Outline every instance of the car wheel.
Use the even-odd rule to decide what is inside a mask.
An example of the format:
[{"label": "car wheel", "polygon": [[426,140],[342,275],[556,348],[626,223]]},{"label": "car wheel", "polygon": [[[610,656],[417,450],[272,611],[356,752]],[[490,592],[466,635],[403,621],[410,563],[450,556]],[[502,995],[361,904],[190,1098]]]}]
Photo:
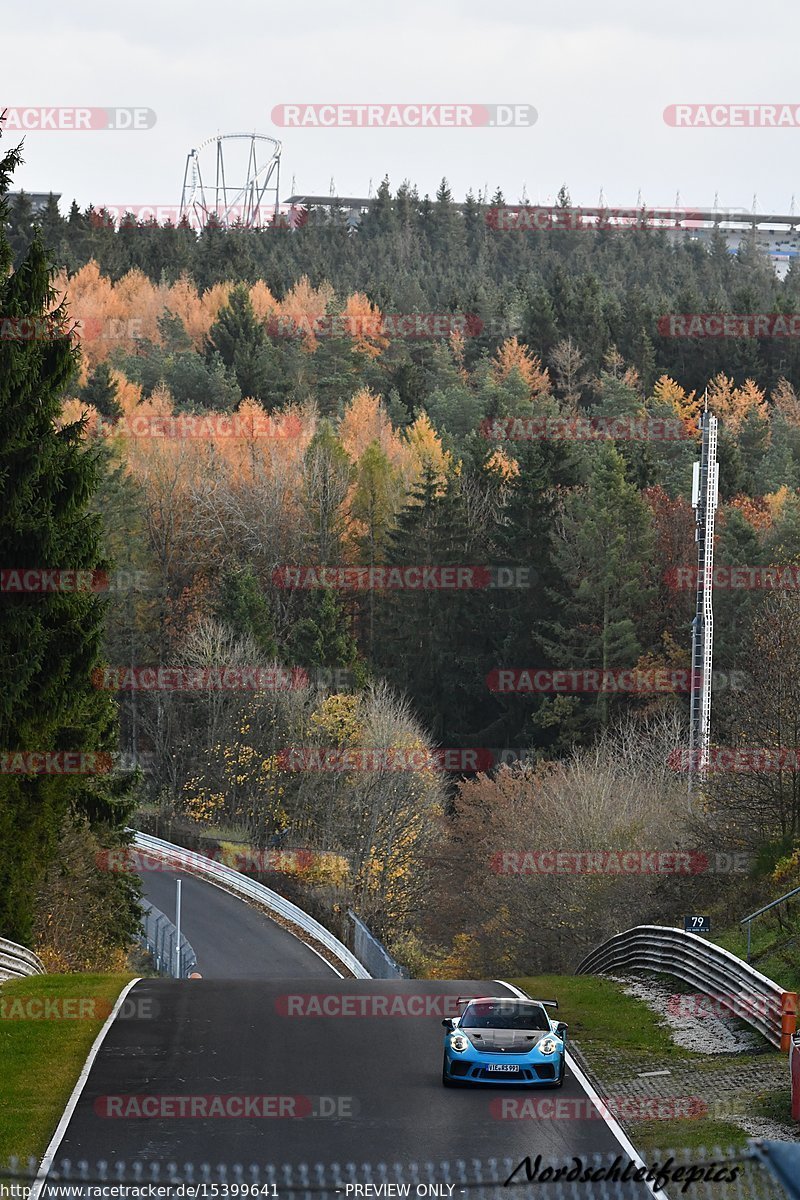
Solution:
[{"label": "car wheel", "polygon": [[442,1074],[442,1087],[451,1088],[456,1086],[453,1080],[448,1077],[446,1069],[446,1058],[443,1057]]},{"label": "car wheel", "polygon": [[562,1056],[560,1071],[559,1075],[553,1087],[559,1088],[563,1086],[565,1074],[565,1060]]}]

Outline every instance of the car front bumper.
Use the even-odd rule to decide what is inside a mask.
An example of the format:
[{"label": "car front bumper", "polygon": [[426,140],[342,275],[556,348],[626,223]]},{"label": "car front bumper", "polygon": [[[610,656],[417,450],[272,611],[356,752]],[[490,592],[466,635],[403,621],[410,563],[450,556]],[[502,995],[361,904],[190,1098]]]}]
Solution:
[{"label": "car front bumper", "polygon": [[532,1086],[536,1085],[553,1086],[558,1080],[563,1068],[563,1052],[545,1057],[540,1056],[479,1053],[473,1050],[459,1053],[446,1049],[444,1058],[447,1077],[454,1081],[469,1083],[486,1083],[504,1086]]}]

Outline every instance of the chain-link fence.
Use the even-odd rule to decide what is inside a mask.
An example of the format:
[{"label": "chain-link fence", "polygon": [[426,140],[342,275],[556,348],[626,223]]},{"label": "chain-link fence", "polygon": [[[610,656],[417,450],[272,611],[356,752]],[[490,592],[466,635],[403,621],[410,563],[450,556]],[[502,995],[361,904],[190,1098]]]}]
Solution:
[{"label": "chain-link fence", "polygon": [[176,962],[176,945],[177,929],[173,922],[162,912],[143,898],[140,902],[143,912],[143,916],[139,941],[150,952],[156,969],[160,974],[185,978],[197,968],[197,960],[194,950],[183,934],[180,935],[180,965],[178,970]]},{"label": "chain-link fence", "polygon": [[[244,1164],[126,1161],[79,1162],[57,1161],[33,1193],[32,1200],[63,1200],[114,1195],[132,1200],[138,1195],[135,1187],[159,1186],[169,1190],[159,1194],[193,1198],[262,1196],[300,1200],[344,1200],[349,1196],[467,1197],[472,1200],[513,1200],[514,1195],[552,1200],[631,1200],[655,1195],[672,1199],[683,1195],[698,1200],[795,1200],[800,1194],[800,1147],[795,1143],[752,1143],[747,1151],[702,1148],[693,1150],[650,1152],[642,1165],[622,1154],[582,1156],[559,1162],[533,1155],[522,1163],[509,1157],[431,1162]],[[33,1159],[27,1165],[12,1161],[0,1174],[0,1179],[32,1182],[38,1166]],[[632,1177],[642,1166],[650,1172],[650,1184]],[[369,1191],[354,1192],[353,1185],[371,1185]]]},{"label": "chain-link fence", "polygon": [[352,923],[352,951],[373,979],[409,978],[409,973],[401,965],[397,963],[382,944],[352,910],[348,910],[348,915]]}]

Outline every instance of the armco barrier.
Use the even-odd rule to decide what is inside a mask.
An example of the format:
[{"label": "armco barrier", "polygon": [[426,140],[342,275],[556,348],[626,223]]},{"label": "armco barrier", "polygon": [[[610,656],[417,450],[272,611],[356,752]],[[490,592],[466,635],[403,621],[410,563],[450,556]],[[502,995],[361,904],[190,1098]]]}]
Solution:
[{"label": "armco barrier", "polygon": [[[675,976],[701,992],[721,998],[719,1002],[759,1031],[776,1047],[788,1052],[796,1026],[797,994],[787,991],[728,951],[696,935],[677,928],[641,925],[615,935],[589,953],[577,967],[576,974],[601,974],[616,971],[644,971]],[[736,1005],[735,997],[759,1003]]]},{"label": "armco barrier", "polygon": [[46,973],[44,965],[34,952],[13,942],[0,938],[0,982],[13,977],[20,977]]},{"label": "armco barrier", "polygon": [[231,868],[210,859],[203,855],[172,844],[161,839],[132,830],[134,834],[134,844],[140,851],[166,862],[175,869],[210,879],[241,898],[258,903],[277,915],[291,922],[328,950],[334,958],[357,978],[368,979],[372,976],[345,945],[322,925],[297,906],[270,889]]}]

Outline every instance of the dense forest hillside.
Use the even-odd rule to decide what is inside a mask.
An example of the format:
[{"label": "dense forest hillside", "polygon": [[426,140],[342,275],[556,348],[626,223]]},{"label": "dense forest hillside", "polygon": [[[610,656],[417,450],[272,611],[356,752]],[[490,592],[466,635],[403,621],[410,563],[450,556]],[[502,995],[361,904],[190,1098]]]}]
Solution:
[{"label": "dense forest hillside", "polygon": [[[118,695],[123,753],[145,767],[139,797],[173,818],[236,831],[261,848],[281,839],[328,854],[347,870],[316,880],[358,910],[411,961],[462,977],[530,965],[529,935],[493,936],[547,889],[553,919],[537,950],[541,966],[564,967],[563,932],[587,944],[611,928],[615,880],[571,879],[571,890],[497,869],[504,848],[703,844],[725,850],[771,846],[772,865],[799,834],[795,790],[720,790],[697,827],[685,823],[685,783],[669,754],[685,740],[690,624],[694,609],[694,519],[689,496],[703,393],[721,422],[717,562],[723,567],[783,567],[800,562],[800,359],[795,339],[664,336],[665,314],[789,313],[797,306],[800,272],[780,281],[754,246],[731,256],[721,237],[708,249],[652,229],[523,233],[497,230],[472,198],[456,206],[444,181],[433,201],[385,184],[357,232],[335,214],[313,212],[301,227],[203,232],[129,222],[118,230],[94,209],[61,217],[54,202],[35,218],[24,195],[12,199],[6,231],[18,265],[39,231],[55,268],[53,288],[82,346],[80,370],[62,389],[60,427],[75,429],[103,475],[92,506],[102,517],[107,561],[104,660],[94,686]],[[799,617],[794,597],[765,573],[718,590],[716,652],[717,742],[778,736],[786,703],[758,730],[748,728],[747,689],[774,687],[767,669],[790,660]],[[276,672],[269,685],[223,688],[143,683],[142,668]],[[664,880],[626,879],[624,895],[643,917],[665,904]],[[424,750],[419,771],[363,765],[377,751]],[[309,750],[354,752],[341,769],[297,768]],[[719,880],[674,880],[675,911],[692,896]],[[779,626],[785,640],[754,660],[752,647]],[[504,749],[528,762],[493,770]],[[473,933],[450,941],[471,912]]]}]

